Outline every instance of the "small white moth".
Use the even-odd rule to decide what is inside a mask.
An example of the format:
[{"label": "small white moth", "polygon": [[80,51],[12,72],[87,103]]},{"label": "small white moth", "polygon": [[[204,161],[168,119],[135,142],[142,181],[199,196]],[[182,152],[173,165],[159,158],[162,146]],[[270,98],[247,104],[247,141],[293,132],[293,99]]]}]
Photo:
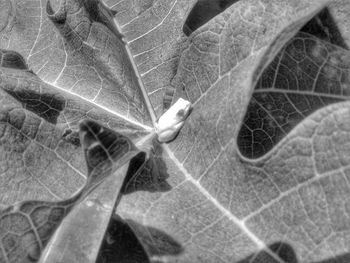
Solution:
[{"label": "small white moth", "polygon": [[183,126],[185,121],[189,115],[192,107],[190,102],[181,98],[177,100],[177,102],[170,107],[159,119],[156,125],[155,130],[158,136],[159,142],[169,142],[175,138],[175,137]]}]

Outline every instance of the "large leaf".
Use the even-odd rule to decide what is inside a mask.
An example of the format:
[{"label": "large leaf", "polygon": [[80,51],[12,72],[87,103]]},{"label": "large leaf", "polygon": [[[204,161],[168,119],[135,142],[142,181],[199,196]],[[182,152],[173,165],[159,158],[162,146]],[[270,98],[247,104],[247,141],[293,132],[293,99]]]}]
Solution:
[{"label": "large leaf", "polygon": [[[78,174],[85,174],[80,155],[75,155],[81,146],[74,135],[77,121],[87,117],[99,119],[113,129],[117,127],[148,151],[134,158],[122,190],[124,194],[116,212],[133,230],[150,258],[155,261],[200,262],[315,262],[335,259],[344,260],[349,252],[349,229],[348,146],[350,110],[348,100],[350,55],[346,49],[347,38],[342,42],[306,30],[298,31],[322,9],[322,1],[258,1],[252,0],[238,1],[188,36],[181,31],[195,1],[179,0],[147,1],[106,1],[112,12],[99,2],[78,0],[50,1],[46,12],[46,1],[19,2],[2,0],[1,48],[18,51],[24,58],[6,55],[1,70],[3,138],[9,142],[1,145],[4,174],[14,186],[1,192],[4,206],[30,198],[43,199],[66,198],[83,184]],[[178,137],[170,145],[139,139],[149,133],[158,115],[178,97],[185,97],[194,104],[194,109]],[[40,178],[22,190],[19,186],[23,178]],[[321,23],[321,31],[327,36],[327,27]],[[26,70],[25,60],[32,71]],[[65,184],[58,180],[63,175]],[[325,22],[318,16],[315,21]],[[67,171],[59,172],[61,166]]]}]

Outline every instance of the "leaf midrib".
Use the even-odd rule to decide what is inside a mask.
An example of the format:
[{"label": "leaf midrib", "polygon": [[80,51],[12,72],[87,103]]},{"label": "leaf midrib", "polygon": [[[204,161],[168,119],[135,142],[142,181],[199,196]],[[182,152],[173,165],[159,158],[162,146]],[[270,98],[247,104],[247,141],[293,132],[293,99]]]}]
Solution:
[{"label": "leaf midrib", "polygon": [[[121,40],[124,44],[124,47],[130,62],[133,70],[137,79],[137,81],[138,85],[141,90],[146,106],[152,121],[153,127],[156,127],[157,118],[156,117],[155,112],[148,96],[146,89],[144,85],[140,74],[136,64],[134,60],[134,58],[130,50],[128,43],[122,38]],[[113,21],[116,28],[119,33],[122,34],[122,31],[115,18],[114,17]]]},{"label": "leaf midrib", "polygon": [[[126,42],[122,39],[120,40],[124,43],[124,47],[130,63],[137,79],[138,86],[142,93],[146,107],[151,118],[152,123],[153,127],[148,126],[141,123],[137,121],[132,120],[118,113],[85,98],[76,93],[73,93],[60,87],[56,85],[57,81],[67,65],[63,65],[61,72],[58,76],[53,83],[47,83],[60,90],[62,90],[70,94],[70,95],[74,95],[85,101],[86,101],[114,115],[127,121],[144,129],[148,131],[152,130],[156,123],[156,116],[153,108],[142,81],[140,74],[134,61],[133,57],[129,48]],[[123,34],[116,20],[114,18],[113,21],[117,31],[121,34]],[[77,33],[76,35],[83,43],[88,44]],[[76,30],[68,25],[72,32]],[[66,62],[68,54],[66,54],[65,62]],[[57,32],[62,39],[60,32]],[[41,20],[43,15],[41,12]],[[40,31],[37,33],[40,34]],[[35,42],[32,44],[35,45]],[[41,81],[45,82],[44,80]]]},{"label": "leaf midrib", "polygon": [[151,132],[153,129],[154,128],[144,124],[143,124],[135,120],[133,120],[124,116],[125,115],[120,114],[115,111],[111,110],[106,107],[89,100],[79,95],[80,94],[73,93],[65,89],[51,83],[48,83],[42,80],[45,83],[59,90],[63,93],[66,93],[70,95],[70,96],[74,96],[86,102],[87,103],[91,104],[95,107],[99,108],[111,114],[116,117],[124,120],[147,131]]}]

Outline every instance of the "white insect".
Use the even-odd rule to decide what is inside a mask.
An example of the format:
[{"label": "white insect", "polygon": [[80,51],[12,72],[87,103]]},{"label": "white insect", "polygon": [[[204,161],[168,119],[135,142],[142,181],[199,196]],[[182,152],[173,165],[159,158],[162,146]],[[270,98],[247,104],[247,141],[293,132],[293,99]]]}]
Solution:
[{"label": "white insect", "polygon": [[155,130],[158,136],[159,142],[169,142],[174,139],[180,130],[183,126],[185,121],[189,115],[192,107],[190,102],[181,98],[177,102],[170,107],[159,119],[156,125]]}]

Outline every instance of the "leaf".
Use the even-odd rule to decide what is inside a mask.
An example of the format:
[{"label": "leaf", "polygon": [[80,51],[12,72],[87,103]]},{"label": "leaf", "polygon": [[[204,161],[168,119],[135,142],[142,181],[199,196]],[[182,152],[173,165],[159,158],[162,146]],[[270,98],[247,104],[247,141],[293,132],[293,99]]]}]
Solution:
[{"label": "leaf", "polygon": [[[183,130],[174,143],[164,147],[169,156],[165,158],[169,170],[178,177],[176,182],[169,184],[174,188],[166,194],[156,196],[142,193],[129,200],[125,197],[116,211],[125,218],[137,218],[145,225],[163,229],[183,246],[183,252],[176,255],[177,260],[185,262],[238,262],[246,258],[256,262],[262,262],[262,257],[249,256],[263,249],[271,261],[279,255],[268,247],[277,242],[283,241],[292,247],[299,262],[315,262],[333,257],[330,249],[322,255],[313,251],[321,245],[331,233],[331,220],[322,219],[322,223],[318,223],[328,212],[319,216],[308,214],[317,201],[305,192],[313,190],[313,183],[318,177],[318,170],[312,166],[314,159],[310,151],[313,139],[311,133],[307,138],[301,126],[294,123],[293,130],[283,135],[284,141],[267,153],[261,161],[249,160],[241,157],[236,141],[244,114],[250,98],[252,87],[261,73],[253,73],[253,80],[249,79],[253,71],[252,65],[261,62],[256,71],[261,72],[273,59],[284,45],[300,28],[304,22],[299,20],[280,32],[275,40],[268,37],[277,32],[277,23],[282,23],[278,14],[276,20],[271,14],[272,8],[258,8],[259,4],[255,2],[250,5],[246,3],[238,3],[190,35],[190,43],[182,55],[177,73],[172,82],[178,93],[194,103],[194,110]],[[346,55],[347,51],[331,46],[328,54],[334,59]],[[174,255],[152,250],[151,255],[155,259],[173,258]],[[310,117],[304,124],[313,123],[315,131],[317,125],[316,120]],[[264,22],[275,26],[266,26],[267,34],[259,25]],[[346,200],[345,190],[336,199]],[[333,118],[325,113],[317,119]],[[141,196],[147,200],[134,204]],[[327,112],[332,112],[340,106],[334,106]],[[304,18],[305,22],[312,17],[312,13]],[[336,254],[348,253],[345,248]],[[345,101],[347,96],[340,96],[339,100]],[[254,19],[255,25],[246,22]],[[298,196],[300,191],[304,191],[303,197]],[[248,12],[250,6],[256,10]],[[321,192],[320,186],[314,192]],[[303,212],[302,220],[297,218]],[[314,236],[310,235],[315,232],[321,232]],[[142,236],[136,229],[136,235]],[[322,208],[328,204],[324,201]],[[307,209],[302,204],[308,204]],[[325,107],[325,103],[319,106]]]},{"label": "leaf", "polygon": [[[76,96],[69,94],[42,82],[34,73],[20,66],[20,69],[8,67],[11,60],[17,61],[22,59],[18,54],[11,51],[1,52],[2,64],[0,76],[1,80],[1,125],[2,144],[1,159],[3,163],[2,168],[2,176],[0,200],[2,205],[9,205],[15,202],[29,199],[52,200],[69,197],[83,185],[86,173],[85,160],[77,134],[79,121],[86,118],[98,120],[126,135],[134,140],[148,133],[140,126],[113,115],[97,106]],[[13,175],[19,174],[13,180]]]},{"label": "leaf", "polygon": [[58,10],[53,10],[52,2],[38,1],[23,5],[18,1],[11,2],[3,0],[3,4],[8,10],[0,37],[5,40],[1,42],[0,48],[8,48],[21,53],[26,59],[30,68],[34,71],[45,81],[86,99],[114,113],[142,123],[150,124],[150,116],[145,106],[142,91],[137,88],[137,78],[127,57],[125,47],[112,21],[112,13],[98,1],[76,1],[72,0],[64,1],[60,5],[59,1],[53,1],[57,6]]},{"label": "leaf", "polygon": [[329,43],[325,43],[313,36],[305,33],[298,33],[280,52],[265,71],[256,86],[238,137],[240,149],[243,155],[252,158],[256,158],[264,155],[285,136],[301,121],[315,111],[325,106],[348,99],[349,95],[348,62],[350,58],[348,51],[342,49]]},{"label": "leaf", "polygon": [[[11,198],[21,202],[7,208],[1,212],[2,240],[3,250],[0,259],[9,262],[28,262],[37,261],[50,238],[63,219],[76,203],[90,192],[110,171],[98,162],[106,163],[105,155],[98,155],[95,137],[88,132],[84,144],[86,148],[93,144],[92,150],[87,151],[88,168],[87,172],[90,176],[85,187],[72,197],[64,201],[49,202],[45,200],[56,199],[55,191],[60,192],[62,187],[67,193],[70,189],[76,192],[81,185],[65,184],[65,176],[72,180],[72,175],[84,176],[85,170],[80,171],[71,164],[73,153],[76,163],[81,157],[81,161],[85,162],[83,156],[77,152],[81,145],[79,139],[73,131],[81,119],[102,116],[104,120],[132,138],[136,138],[145,133],[137,128],[133,130],[133,125],[115,117],[109,116],[102,110],[77,98],[65,98],[63,93],[57,94],[52,87],[44,83],[28,70],[22,58],[16,53],[12,51],[3,51],[1,55],[2,66],[1,71],[2,88],[1,92],[2,96],[1,121],[3,146],[2,157],[4,162],[3,171],[3,179],[10,182],[2,187],[14,186],[14,195],[9,191],[3,191],[2,198],[6,201]],[[98,223],[100,230],[107,227],[110,217],[114,210],[116,199],[106,193],[119,193],[115,187],[118,182],[115,177],[119,179],[120,188],[126,173],[127,165],[115,175],[103,189],[99,196],[95,194],[89,196],[95,200],[99,200],[105,208],[104,213],[100,211],[95,211],[99,216],[99,220],[90,224]],[[121,138],[114,143],[114,133],[108,130],[99,135],[110,155],[109,159],[120,162],[114,166],[123,166],[122,157],[125,153],[129,161],[135,154],[135,149],[129,153],[124,138],[124,144],[120,144]],[[89,252],[97,256],[99,247],[95,245],[101,243],[104,235],[104,231],[99,231],[100,240],[95,233],[92,245],[98,250]],[[35,186],[39,191],[26,193],[20,186],[28,181]],[[62,228],[72,232],[70,215],[60,228],[59,234],[63,234]],[[73,215],[78,213],[80,220],[85,211],[80,204],[73,208]],[[96,124],[91,128],[96,133],[100,131]],[[93,214],[95,206],[90,207],[89,215]],[[18,175],[11,174],[11,170],[19,170]],[[32,198],[46,201],[25,201]],[[50,243],[51,251],[56,251]],[[74,234],[78,234],[76,226]],[[14,176],[17,181],[12,182]],[[54,255],[52,252],[48,258]],[[46,196],[44,191],[49,192]]]},{"label": "leaf", "polygon": [[[93,122],[89,121],[80,125],[82,141],[88,166],[88,175],[87,185],[89,188],[84,193],[84,198],[65,219],[58,229],[54,237],[51,239],[42,255],[41,262],[95,262],[99,253],[99,249],[111,218],[114,212],[123,182],[127,172],[130,161],[138,152],[135,146],[125,137]],[[96,184],[101,184],[95,191],[91,192],[91,188],[96,186]]]},{"label": "leaf", "polygon": [[[106,129],[91,121],[85,121],[80,126],[82,139],[88,167],[88,178],[86,183],[80,191],[68,200],[52,202],[38,201],[23,201],[7,208],[0,213],[0,231],[2,252],[0,258],[1,262],[37,262],[46,246],[49,253],[43,255],[43,262],[51,262],[61,260],[63,256],[68,256],[72,259],[77,245],[81,245],[86,248],[90,240],[84,240],[92,237],[87,234],[83,235],[82,229],[78,232],[79,226],[84,227],[83,220],[86,215],[95,215],[96,221],[90,221],[90,227],[96,227],[96,223],[100,224],[100,234],[103,239],[103,228],[107,227],[109,219],[114,210],[116,198],[110,201],[108,196],[103,198],[103,192],[109,189],[108,185],[100,188],[92,194],[90,192],[115,170],[117,169],[116,176],[112,176],[113,181],[108,178],[106,182],[117,181],[112,185],[121,187],[127,168],[128,162],[135,153],[136,149],[128,139],[121,135]],[[87,251],[91,259],[94,255],[93,248],[101,243],[94,232],[92,250]],[[71,245],[70,254],[66,252],[62,255],[66,245]],[[79,242],[72,242],[73,236],[66,235],[74,230],[74,236]],[[65,243],[58,242],[61,235],[65,235]],[[58,227],[58,232],[53,240],[49,241],[51,237]],[[83,258],[79,249],[79,255],[82,262],[87,262],[87,258]],[[119,191],[115,187],[110,190],[118,195]],[[84,198],[89,194],[88,200]],[[97,257],[98,251],[94,251]],[[83,206],[88,206],[88,210]],[[100,208],[96,211],[96,206]]]},{"label": "leaf", "polygon": [[[122,187],[123,195],[116,212],[132,229],[152,262],[319,262],[345,260],[349,254],[348,193],[349,165],[347,140],[349,131],[348,78],[349,63],[346,37],[344,27],[340,28],[337,36],[327,29],[338,27],[318,14],[323,7],[324,1],[238,1],[187,36],[182,32],[195,1],[172,0],[154,1],[105,1],[106,7],[97,1],[67,0],[62,2],[50,1],[45,15],[46,2],[3,2],[4,17],[0,38],[0,47],[18,52],[25,58],[6,59],[1,70],[2,101],[1,112],[6,112],[2,127],[19,127],[5,133],[12,143],[1,145],[2,152],[10,156],[12,170],[4,171],[8,179],[28,175],[33,166],[41,176],[48,167],[68,167],[65,173],[53,171],[54,176],[67,176],[65,187],[55,183],[47,184],[63,199],[78,189],[67,191],[74,179],[75,171],[85,172],[79,165],[83,157],[73,157],[80,146],[74,135],[77,122],[85,117],[97,119],[111,128],[118,127],[138,145],[147,149],[133,159]],[[160,145],[153,137],[152,129],[157,117],[180,96],[194,103],[194,110],[174,142]],[[16,136],[30,132],[22,127],[40,127],[39,131],[45,130],[45,125],[51,129],[42,136],[33,136],[19,141]],[[26,197],[22,190],[3,193],[4,206]],[[22,145],[47,143],[49,151],[29,150]],[[39,152],[40,157],[24,158],[28,165],[21,165],[22,155]],[[23,115],[37,121],[37,125],[22,125]],[[48,160],[57,161],[60,155],[65,156],[61,164],[48,165]],[[33,183],[27,193],[33,194],[38,185]],[[54,198],[52,194],[42,193],[40,199]],[[312,32],[316,25],[322,34]],[[278,104],[281,98],[286,99],[283,105]],[[340,9],[331,9],[330,16]],[[313,18],[307,29],[303,26]],[[245,131],[249,127],[254,136]],[[37,162],[30,166],[29,159]],[[296,45],[301,41],[305,47]],[[60,104],[50,102],[65,101]]]}]

